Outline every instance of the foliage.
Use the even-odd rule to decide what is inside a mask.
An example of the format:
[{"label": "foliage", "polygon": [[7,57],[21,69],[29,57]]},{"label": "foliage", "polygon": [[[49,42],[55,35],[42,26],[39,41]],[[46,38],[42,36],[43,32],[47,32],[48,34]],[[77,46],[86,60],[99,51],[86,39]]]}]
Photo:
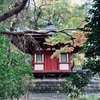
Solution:
[{"label": "foliage", "polygon": [[11,2],[13,2],[13,0],[0,0],[0,14],[5,12],[8,8]]},{"label": "foliage", "polygon": [[82,73],[77,73],[69,75],[71,76],[66,77],[66,82],[67,80],[66,85],[66,89],[67,95],[73,98],[75,98],[82,94],[83,94],[84,90],[83,92],[84,85],[85,87],[89,81],[88,77],[86,75],[86,73],[85,75],[82,71]]},{"label": "foliage", "polygon": [[62,42],[64,44],[72,43],[71,37],[66,35],[67,34],[60,33],[56,33],[51,36],[53,37],[46,38],[46,42],[47,41],[45,44],[51,45],[55,45]]},{"label": "foliage", "polygon": [[40,1],[37,0],[37,1],[33,3],[32,1],[29,8],[28,6],[28,9],[24,11],[21,12],[23,13],[19,13],[17,17],[15,28],[26,29],[24,28],[29,29],[42,29],[47,25],[48,21],[52,20],[54,24],[58,27],[58,29],[73,27],[78,27],[83,21],[86,15],[86,13],[84,9],[84,6],[75,5],[74,3],[73,5],[68,1],[70,0],[59,0],[55,1],[57,0],[51,1],[45,0],[46,1],[48,2],[42,3],[43,2],[45,1],[43,0],[41,0],[39,4],[37,3]]},{"label": "foliage", "polygon": [[72,34],[72,36],[74,39],[74,44],[73,42],[74,47],[79,46],[80,47],[86,42],[86,38],[84,33],[80,32],[78,32],[80,33],[76,32]]},{"label": "foliage", "polygon": [[85,65],[87,65],[83,68],[88,69],[89,69],[89,71],[93,74],[99,73],[100,71],[100,13],[99,15],[100,9],[100,1],[98,0],[93,0],[94,3],[93,3],[92,7],[89,11],[90,16],[88,18],[87,16],[87,21],[88,23],[85,27],[85,31],[89,33],[88,35],[87,33],[87,39],[88,37],[87,41],[83,47],[84,49],[85,54],[87,58],[87,61]]},{"label": "foliage", "polygon": [[9,39],[4,36],[5,35],[0,35],[0,42],[1,40],[0,45],[0,100],[8,99],[19,98],[19,96],[23,94],[25,91],[25,81],[27,78],[31,78],[30,76],[32,72],[32,67],[25,64],[25,55],[20,52],[17,50],[18,51],[13,51],[9,52]]},{"label": "foliage", "polygon": [[56,57],[54,56],[59,57],[61,53],[65,52],[69,53],[73,52],[76,47],[80,47],[86,42],[86,38],[84,33],[82,32],[75,32],[71,34],[71,35],[63,33],[56,33],[53,35],[51,36],[53,37],[49,37],[47,38],[45,43],[43,43],[49,45],[53,46],[61,44],[63,44],[63,48],[62,45],[59,50],[56,50],[53,54],[51,58]]},{"label": "foliage", "polygon": [[47,5],[43,6],[42,7],[42,19],[50,20],[51,19],[57,27],[61,29],[62,28],[77,27],[79,26],[77,25],[81,25],[79,24],[83,21],[86,14],[84,10],[84,6],[75,5],[74,3],[73,5],[68,1],[70,0],[59,0],[51,3],[47,3]]},{"label": "foliage", "polygon": [[76,98],[73,98],[67,97],[67,100],[100,100],[100,97],[96,95],[91,94],[93,95],[89,94],[91,95],[83,94],[85,95],[80,95]]},{"label": "foliage", "polygon": [[[52,45],[53,46],[60,43],[67,45],[68,44],[74,47],[80,46],[78,47],[80,47],[86,42],[86,38],[84,33],[82,32],[75,32],[71,34],[72,35],[61,33],[56,33],[53,35],[51,35],[53,36],[46,39],[47,43],[46,41],[45,44]],[[70,52],[70,51],[69,50],[69,52]]]}]

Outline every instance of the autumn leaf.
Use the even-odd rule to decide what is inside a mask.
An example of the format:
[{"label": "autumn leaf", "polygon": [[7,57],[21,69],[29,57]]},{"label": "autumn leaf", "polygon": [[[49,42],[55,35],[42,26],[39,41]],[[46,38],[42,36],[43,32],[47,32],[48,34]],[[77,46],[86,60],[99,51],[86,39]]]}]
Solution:
[{"label": "autumn leaf", "polygon": [[54,41],[52,42],[46,42],[42,43],[48,45],[53,46],[59,43],[56,42]]},{"label": "autumn leaf", "polygon": [[56,50],[51,56],[50,58],[53,59],[55,57],[59,58],[61,54],[61,51],[60,50]]},{"label": "autumn leaf", "polygon": [[66,47],[65,45],[64,50],[64,52],[67,53],[71,53],[74,49],[74,47]]},{"label": "autumn leaf", "polygon": [[87,39],[84,34],[85,33],[80,32],[82,33],[75,32],[77,33],[73,33],[72,36],[74,38],[74,42],[73,46],[76,47],[76,46],[80,47],[85,43]]}]

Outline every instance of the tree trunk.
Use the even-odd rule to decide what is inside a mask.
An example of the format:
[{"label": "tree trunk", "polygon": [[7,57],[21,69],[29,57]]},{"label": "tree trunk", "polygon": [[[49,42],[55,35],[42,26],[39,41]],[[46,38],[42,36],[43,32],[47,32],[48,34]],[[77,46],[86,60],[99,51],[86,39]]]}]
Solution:
[{"label": "tree trunk", "polygon": [[23,10],[28,1],[29,0],[22,0],[22,1],[19,6],[16,7],[8,11],[1,15],[0,16],[0,22],[4,21],[8,18],[14,15],[19,13],[19,12]]}]

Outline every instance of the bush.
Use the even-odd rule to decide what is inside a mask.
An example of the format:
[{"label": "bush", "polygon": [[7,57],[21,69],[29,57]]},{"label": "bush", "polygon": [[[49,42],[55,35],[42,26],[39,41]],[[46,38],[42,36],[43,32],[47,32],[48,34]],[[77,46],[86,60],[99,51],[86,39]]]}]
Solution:
[{"label": "bush", "polygon": [[25,89],[25,82],[26,78],[30,78],[32,76],[30,76],[32,72],[32,67],[25,64],[25,55],[18,50],[10,51],[9,53],[9,39],[4,37],[4,35],[0,35],[0,100],[6,100],[4,99],[11,100],[14,98],[19,98],[23,93],[24,95]]},{"label": "bush", "polygon": [[69,96],[73,98],[73,97],[77,97],[82,94],[84,93],[83,88],[88,84],[89,80],[89,78],[83,73],[73,73],[65,79],[67,80],[67,81],[65,86],[68,97]]},{"label": "bush", "polygon": [[72,98],[67,96],[67,100],[100,100],[100,96],[94,95],[87,95],[83,94],[85,95],[80,95],[76,98]]}]

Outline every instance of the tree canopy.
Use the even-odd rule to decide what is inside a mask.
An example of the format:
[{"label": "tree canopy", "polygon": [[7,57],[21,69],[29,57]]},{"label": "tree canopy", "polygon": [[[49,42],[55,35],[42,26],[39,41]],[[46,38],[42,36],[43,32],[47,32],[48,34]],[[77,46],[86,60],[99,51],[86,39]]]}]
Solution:
[{"label": "tree canopy", "polygon": [[[51,45],[49,44],[51,41],[53,45],[59,43],[64,43],[66,46],[63,48],[61,48],[61,52],[67,51],[70,52],[72,51],[74,47],[80,47],[85,42],[86,38],[84,37],[84,33],[82,33],[78,32],[73,34],[73,36],[69,34],[67,34],[71,32],[66,29],[72,27],[70,30],[75,30],[79,29],[84,20],[85,15],[86,16],[84,8],[84,6],[74,5],[70,5],[72,4],[68,1],[62,0],[64,1],[58,0],[60,1],[50,1],[40,4],[42,5],[37,5],[35,1],[33,0],[33,1],[32,5],[28,6],[27,2],[29,1],[27,0],[23,0],[19,2],[18,1],[13,3],[13,8],[12,8],[8,11],[5,13],[1,15],[0,19],[1,21],[5,20],[3,18],[5,17],[7,20],[10,16],[14,16],[7,22],[11,22],[6,25],[9,26],[10,30],[8,31],[0,31],[1,34],[18,35],[24,35],[29,33],[34,34],[47,34],[50,32],[42,32],[35,29],[40,29],[45,28],[42,26],[45,26],[48,21],[52,20],[59,30],[52,32],[55,32],[55,35],[49,39],[46,39],[50,41],[48,42],[48,41],[44,44]],[[62,37],[64,37],[63,40],[65,41],[59,40],[60,41],[55,41],[56,37],[59,32],[60,32],[59,37],[64,33]],[[29,28],[29,31],[24,31],[18,32],[13,30],[21,29],[25,30],[26,29],[25,27],[27,27],[28,30]],[[9,13],[9,17],[6,16],[7,13]],[[21,10],[25,10],[27,12],[23,13],[25,12]],[[75,37],[76,33],[78,35]],[[20,11],[21,13],[21,14],[19,13]],[[73,28],[74,26],[76,28]],[[16,5],[17,2],[17,7]],[[29,13],[28,11],[29,8]],[[36,30],[31,30],[34,29]],[[79,38],[81,37],[82,39]],[[26,8],[25,6],[26,4]],[[58,10],[59,8],[59,12]],[[2,17],[3,15],[4,17]],[[25,29],[23,29],[24,27]],[[22,23],[24,24],[21,24]],[[22,27],[23,25],[23,28]],[[65,34],[67,35],[64,35]]]},{"label": "tree canopy", "polygon": [[88,24],[86,25],[85,26],[84,30],[88,33],[87,36],[88,39],[87,40],[85,45],[84,46],[84,51],[87,58],[88,58],[86,63],[85,68],[89,70],[92,74],[95,74],[100,72],[100,13],[99,15],[100,9],[100,1],[98,0],[93,0],[93,4],[91,9],[89,11],[89,17],[87,17],[87,20]]}]

